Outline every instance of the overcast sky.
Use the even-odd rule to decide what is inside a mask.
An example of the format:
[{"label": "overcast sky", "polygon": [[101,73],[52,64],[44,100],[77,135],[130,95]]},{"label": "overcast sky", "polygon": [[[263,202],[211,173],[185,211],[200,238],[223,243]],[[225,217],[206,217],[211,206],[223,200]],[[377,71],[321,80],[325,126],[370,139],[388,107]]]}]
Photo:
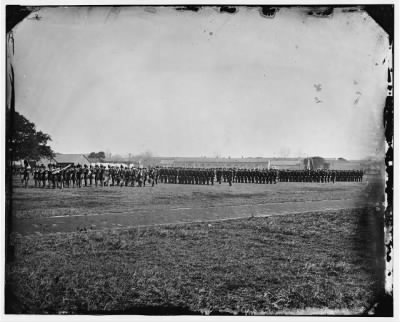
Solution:
[{"label": "overcast sky", "polygon": [[15,48],[14,65],[16,84],[16,109],[53,138],[51,145],[55,151],[65,153],[85,153],[102,150],[120,154],[137,154],[148,150],[159,156],[278,156],[289,152],[291,156],[307,156],[342,157],[356,159],[383,152],[382,114],[386,93],[388,36],[364,11],[345,13],[336,10],[330,18],[315,18],[298,9],[281,9],[274,18],[263,18],[257,9],[240,8],[236,14],[220,13],[210,7],[196,12],[179,12],[172,8],[124,8],[116,9],[102,8],[44,8],[37,13],[42,19],[26,19],[14,29]]}]

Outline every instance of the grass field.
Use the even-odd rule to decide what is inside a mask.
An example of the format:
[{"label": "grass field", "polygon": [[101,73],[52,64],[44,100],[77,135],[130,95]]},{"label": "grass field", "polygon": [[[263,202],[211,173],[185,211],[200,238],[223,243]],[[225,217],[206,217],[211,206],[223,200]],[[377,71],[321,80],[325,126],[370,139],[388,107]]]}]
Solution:
[{"label": "grass field", "polygon": [[371,189],[364,183],[348,183],[338,184],[294,183],[281,183],[273,185],[241,184],[235,184],[231,187],[225,184],[211,186],[203,185],[188,185],[160,184],[153,188],[149,187],[142,188],[136,187],[108,187],[100,188],[88,187],[80,189],[51,189],[31,188],[25,189],[17,185],[13,194],[13,217],[23,219],[30,218],[49,217],[57,215],[96,214],[109,214],[127,212],[134,210],[163,210],[167,207],[188,207],[193,208],[220,207],[251,204],[264,204],[280,202],[295,201],[340,200],[346,199],[363,200],[371,200]]},{"label": "grass field", "polygon": [[79,213],[83,211],[87,213],[112,212],[116,209],[121,212],[132,210],[132,205],[136,208],[162,209],[166,207],[181,207],[185,206],[196,207],[227,206],[247,204],[293,201],[301,201],[350,199],[356,197],[363,197],[359,186],[354,185],[352,190],[348,187],[330,186],[325,189],[318,187],[311,187],[295,190],[293,186],[263,186],[259,189],[243,185],[231,188],[226,186],[204,187],[193,186],[183,187],[179,185],[159,185],[158,187],[141,189],[137,188],[112,188],[98,189],[88,188],[80,190],[47,190],[31,189],[28,194],[22,189],[16,191],[15,204],[15,214],[19,218],[50,216],[54,215]]},{"label": "grass field", "polygon": [[[7,298],[6,309],[11,313],[120,313],[147,314],[290,314],[297,310],[317,309],[348,314],[358,314],[371,305],[382,283],[380,275],[381,263],[376,260],[381,251],[377,227],[381,224],[379,212],[366,204],[363,208],[316,212],[259,218],[253,217],[224,221],[129,228],[92,230],[30,234],[26,235],[13,234],[12,241],[15,246],[15,260],[6,266]],[[371,200],[372,196],[376,199],[376,191],[363,184],[348,183],[335,185],[299,184],[212,186],[160,185],[154,189],[122,188],[68,190],[62,191],[16,188],[13,195],[13,217],[22,220],[38,219],[62,213],[66,215],[84,212],[101,213],[111,217],[143,208],[163,211],[169,207],[212,207],[217,212],[233,204],[269,203],[298,200],[304,201],[338,199]]]}]

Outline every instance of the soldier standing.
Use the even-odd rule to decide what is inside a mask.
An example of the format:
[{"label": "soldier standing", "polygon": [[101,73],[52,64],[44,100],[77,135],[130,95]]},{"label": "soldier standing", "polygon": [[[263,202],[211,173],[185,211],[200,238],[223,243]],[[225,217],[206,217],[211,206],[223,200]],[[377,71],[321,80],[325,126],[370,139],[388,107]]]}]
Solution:
[{"label": "soldier standing", "polygon": [[35,187],[36,189],[38,186],[38,182],[40,185],[39,176],[39,170],[38,166],[35,166],[33,170],[33,176]]},{"label": "soldier standing", "polygon": [[104,186],[104,175],[105,167],[102,165],[101,164],[98,172],[98,178],[99,182],[102,187]]},{"label": "soldier standing", "polygon": [[58,188],[63,189],[64,179],[64,171],[60,165],[57,173],[57,187],[60,187]]},{"label": "soldier standing", "polygon": [[228,169],[227,174],[227,180],[229,184],[229,186],[232,186],[233,173],[232,169]]},{"label": "soldier standing", "polygon": [[73,165],[70,172],[70,178],[72,183],[72,187],[75,188],[75,184],[77,180],[77,170],[75,165]]},{"label": "soldier standing", "polygon": [[214,185],[215,171],[215,169],[211,169],[210,172],[210,174],[211,184]]},{"label": "soldier standing", "polygon": [[130,171],[127,165],[124,170],[124,177],[125,187],[127,187],[129,183],[130,179]]},{"label": "soldier standing", "polygon": [[[143,178],[144,186],[146,185],[146,181],[147,183],[149,179],[148,177],[148,173],[147,168],[143,168]],[[176,169],[175,176],[175,183],[177,183],[177,171]]]},{"label": "soldier standing", "polygon": [[58,175],[59,171],[58,173],[59,166],[55,165],[54,166],[52,172],[52,176],[53,188],[57,188],[59,187],[58,180]]},{"label": "soldier standing", "polygon": [[106,166],[104,166],[103,171],[103,186],[109,186],[110,176],[110,166],[108,165]]},{"label": "soldier standing", "polygon": [[23,179],[24,187],[27,188],[29,180],[29,176],[30,168],[28,164],[26,162],[23,172]]},{"label": "soldier standing", "polygon": [[72,169],[70,168],[69,168],[65,170],[64,175],[64,185],[68,187],[68,188],[70,187],[71,177],[71,173]]},{"label": "soldier standing", "polygon": [[94,169],[92,165],[90,165],[89,168],[88,176],[89,180],[89,185],[92,186],[94,175]]},{"label": "soldier standing", "polygon": [[109,171],[109,176],[111,180],[111,186],[114,186],[115,182],[115,174],[116,170],[114,166],[111,166],[110,170]]},{"label": "soldier standing", "polygon": [[124,167],[122,164],[119,169],[118,176],[118,184],[121,188],[124,184],[124,180],[125,172]]},{"label": "soldier standing", "polygon": [[216,173],[216,179],[219,184],[221,184],[221,172],[220,168],[217,168]]},{"label": "soldier standing", "polygon": [[52,176],[53,178],[52,173],[52,164],[48,164],[48,168],[46,172],[47,176],[46,178],[47,180],[47,187],[50,189],[51,188]]},{"label": "soldier standing", "polygon": [[49,163],[48,166],[47,174],[47,178],[48,188],[51,188],[51,184],[53,179],[53,177],[52,173],[53,167],[51,163]]},{"label": "soldier standing", "polygon": [[142,187],[143,174],[142,169],[139,169],[137,175],[138,186],[141,187]]},{"label": "soldier standing", "polygon": [[194,182],[191,184],[199,184],[198,170],[196,169],[194,169],[192,170],[193,174],[192,178],[194,178],[190,181]]},{"label": "soldier standing", "polygon": [[51,175],[52,181],[52,188],[54,189],[56,188],[57,178],[57,174],[54,172],[57,171],[57,165],[54,165],[52,171]]},{"label": "soldier standing", "polygon": [[[151,182],[152,186],[153,188],[155,184],[154,172],[154,169],[152,168],[150,168],[149,173],[149,178]],[[180,180],[181,180],[180,176],[179,179]],[[181,183],[180,181],[179,183]]]},{"label": "soldier standing", "polygon": [[77,169],[76,173],[77,175],[76,179],[77,187],[80,188],[82,187],[82,181],[83,173],[83,169],[82,169],[80,164],[77,165]]},{"label": "soldier standing", "polygon": [[137,176],[137,172],[135,167],[132,167],[131,172],[131,186],[134,187],[135,185],[136,180]]},{"label": "soldier standing", "polygon": [[86,164],[85,163],[83,170],[83,174],[84,186],[87,187],[87,182],[89,170]]},{"label": "soldier standing", "polygon": [[42,181],[42,188],[46,188],[46,186],[48,178],[48,173],[46,168],[43,164],[41,167],[40,174],[40,178]]},{"label": "soldier standing", "polygon": [[[145,187],[147,179],[147,172],[146,168],[143,168],[142,171],[142,175],[143,187]],[[174,184],[175,183],[177,182],[175,180],[177,171],[176,168],[173,172],[172,179]]]},{"label": "soldier standing", "polygon": [[43,164],[38,167],[38,186],[41,187],[45,187],[45,182],[44,184],[45,178],[44,179],[45,175],[44,174],[45,168]]},{"label": "soldier standing", "polygon": [[157,166],[154,170],[155,185],[156,184],[157,186],[159,179],[159,169]]},{"label": "soldier standing", "polygon": [[96,164],[93,170],[93,167],[92,170],[92,177],[94,180],[95,185],[97,188],[99,176],[99,166]]},{"label": "soldier standing", "polygon": [[119,186],[120,184],[120,166],[116,166],[115,165],[113,174],[114,176],[114,184],[115,186]]}]

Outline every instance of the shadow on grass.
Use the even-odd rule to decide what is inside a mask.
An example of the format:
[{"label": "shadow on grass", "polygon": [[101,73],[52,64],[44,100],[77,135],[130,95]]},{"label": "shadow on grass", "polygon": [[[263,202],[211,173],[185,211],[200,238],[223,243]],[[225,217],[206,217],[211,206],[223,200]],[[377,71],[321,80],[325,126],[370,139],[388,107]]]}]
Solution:
[{"label": "shadow on grass", "polygon": [[[83,308],[81,308],[76,311],[71,312],[51,310],[44,311],[39,308],[38,307],[36,312],[30,309],[30,314],[67,314],[90,315],[202,315],[201,312],[190,310],[189,308],[170,305],[168,306],[138,306],[123,310],[113,310],[107,311],[99,310],[89,311]],[[5,291],[5,314],[22,314],[28,312],[26,305],[23,304],[13,292],[9,284],[6,284]]]},{"label": "shadow on grass", "polygon": [[371,276],[374,280],[374,297],[370,300],[372,301],[369,307],[363,312],[362,316],[393,317],[393,297],[385,293],[385,255],[384,232],[384,212],[382,208],[380,209],[369,208],[365,210],[364,216],[358,216],[358,241],[354,244],[365,245],[364,253],[363,255],[368,259],[369,265],[371,268]]}]

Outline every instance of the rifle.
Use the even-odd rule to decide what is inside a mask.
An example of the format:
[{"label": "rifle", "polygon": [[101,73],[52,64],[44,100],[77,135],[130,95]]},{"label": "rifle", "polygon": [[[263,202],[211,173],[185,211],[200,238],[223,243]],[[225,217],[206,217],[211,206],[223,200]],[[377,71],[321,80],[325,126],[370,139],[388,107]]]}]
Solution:
[{"label": "rifle", "polygon": [[67,166],[61,169],[55,170],[52,171],[52,174],[56,174],[69,168],[71,165],[67,165]]}]

